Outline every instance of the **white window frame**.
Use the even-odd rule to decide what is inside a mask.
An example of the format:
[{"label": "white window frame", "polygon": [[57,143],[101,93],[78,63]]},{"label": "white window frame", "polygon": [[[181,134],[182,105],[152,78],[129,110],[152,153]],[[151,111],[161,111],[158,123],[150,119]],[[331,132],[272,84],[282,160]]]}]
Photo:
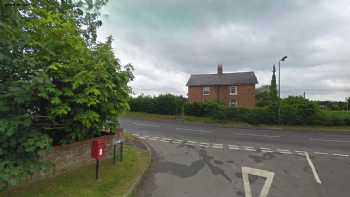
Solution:
[{"label": "white window frame", "polygon": [[203,87],[202,90],[204,96],[210,95],[210,87],[206,86],[207,87]]},{"label": "white window frame", "polygon": [[[230,86],[229,89],[229,95],[238,95],[238,86]],[[235,91],[234,92],[232,91],[234,88]]]}]

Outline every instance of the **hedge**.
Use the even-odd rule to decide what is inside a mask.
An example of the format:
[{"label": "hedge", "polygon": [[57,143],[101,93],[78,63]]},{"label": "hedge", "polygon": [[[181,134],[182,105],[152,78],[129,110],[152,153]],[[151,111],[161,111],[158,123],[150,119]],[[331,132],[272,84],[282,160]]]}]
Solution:
[{"label": "hedge", "polygon": [[241,121],[253,124],[276,124],[280,121],[284,125],[313,125],[336,126],[350,126],[350,113],[343,111],[326,111],[322,110],[317,103],[306,99],[302,97],[289,97],[281,100],[281,113],[280,120],[278,118],[278,108],[275,106],[270,106],[250,108],[230,107],[225,106],[223,103],[215,102],[193,103],[185,103],[185,98],[167,94],[168,95],[161,95],[157,97],[141,96],[132,99],[130,102],[131,111],[173,115],[176,114],[180,114],[183,106],[184,114],[186,115],[202,117],[207,117],[222,121]]}]

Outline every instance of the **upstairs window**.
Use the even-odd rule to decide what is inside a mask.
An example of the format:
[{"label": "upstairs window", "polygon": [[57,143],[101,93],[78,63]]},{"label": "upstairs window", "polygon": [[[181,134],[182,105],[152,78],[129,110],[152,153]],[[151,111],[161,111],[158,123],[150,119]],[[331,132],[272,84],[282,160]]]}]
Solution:
[{"label": "upstairs window", "polygon": [[229,89],[229,95],[237,95],[238,93],[238,87],[236,86],[230,86]]},{"label": "upstairs window", "polygon": [[210,93],[210,88],[208,87],[203,87],[203,95],[209,95]]}]

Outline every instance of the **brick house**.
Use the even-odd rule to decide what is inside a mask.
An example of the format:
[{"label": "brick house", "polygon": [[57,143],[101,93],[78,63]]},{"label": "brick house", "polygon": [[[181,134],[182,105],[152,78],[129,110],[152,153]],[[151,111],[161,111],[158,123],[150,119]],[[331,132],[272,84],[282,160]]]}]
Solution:
[{"label": "brick house", "polygon": [[191,75],[186,85],[188,86],[188,96],[189,102],[219,101],[224,103],[225,105],[230,106],[249,107],[247,108],[255,107],[256,103],[256,93],[255,86],[258,82],[254,72],[223,73],[223,66],[219,63],[216,74],[199,74]]}]

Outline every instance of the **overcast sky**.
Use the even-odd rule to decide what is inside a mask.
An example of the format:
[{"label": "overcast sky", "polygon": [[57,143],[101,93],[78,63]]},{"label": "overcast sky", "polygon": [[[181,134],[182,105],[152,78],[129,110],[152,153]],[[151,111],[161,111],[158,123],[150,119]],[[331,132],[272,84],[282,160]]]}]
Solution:
[{"label": "overcast sky", "polygon": [[224,72],[249,71],[254,71],[259,81],[258,87],[270,83],[272,66],[277,63],[280,58],[287,55],[288,59],[282,63],[281,83],[282,87],[282,96],[293,95],[302,95],[305,90],[307,98],[325,100],[341,100],[350,95],[350,0],[344,0],[233,0],[110,0],[103,11],[103,25],[99,30],[99,40],[104,40],[106,36],[112,35],[114,39],[113,47],[116,54],[123,64],[130,63],[134,65],[136,78],[131,84],[135,93],[140,94],[153,95],[162,93],[187,94],[186,82],[191,74],[208,73],[216,73],[217,64],[223,64]]}]

